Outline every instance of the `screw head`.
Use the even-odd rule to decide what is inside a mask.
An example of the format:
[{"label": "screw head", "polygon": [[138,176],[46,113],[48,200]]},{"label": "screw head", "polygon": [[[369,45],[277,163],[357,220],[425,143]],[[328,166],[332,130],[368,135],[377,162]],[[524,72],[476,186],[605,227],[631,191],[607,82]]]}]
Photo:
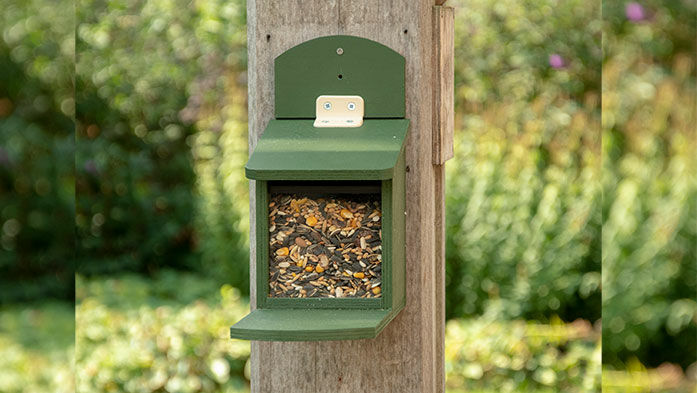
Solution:
[{"label": "screw head", "polygon": [[342,55],[344,51],[343,49],[339,47],[336,51],[337,55]]},{"label": "screw head", "polygon": [[349,102],[347,106],[349,111],[350,110],[352,111],[356,109],[356,104],[354,102],[350,102],[350,104]]},{"label": "screw head", "polygon": [[332,106],[330,102],[325,102],[323,105],[323,106],[325,110],[329,110],[333,107]]}]

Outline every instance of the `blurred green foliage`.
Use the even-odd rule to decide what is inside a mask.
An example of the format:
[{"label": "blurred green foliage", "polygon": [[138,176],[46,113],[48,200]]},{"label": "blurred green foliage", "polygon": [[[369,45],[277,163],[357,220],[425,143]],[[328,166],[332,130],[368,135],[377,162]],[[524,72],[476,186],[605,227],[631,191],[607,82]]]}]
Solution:
[{"label": "blurred green foliage", "polygon": [[488,0],[454,2],[458,10],[455,23],[456,149],[455,159],[447,165],[446,313],[448,318],[480,314],[486,311],[505,318],[531,318],[546,320],[555,314],[566,320],[600,318],[600,99],[599,83],[601,61],[599,3],[580,0],[568,1],[531,0],[517,2]]},{"label": "blurred green foliage", "polygon": [[[539,326],[501,320],[523,318],[549,321],[598,320],[603,287],[603,361],[618,368],[672,361],[685,366],[694,361],[696,307],[697,181],[695,177],[695,4],[687,0],[641,2],[643,14],[628,17],[627,2],[604,1],[605,54],[601,55],[600,3],[578,0],[456,0],[456,158],[447,165],[447,316],[454,319],[485,314],[484,320],[459,321],[448,326],[449,340],[461,341],[449,354],[448,371],[452,389],[482,389],[511,380],[507,388],[560,390],[596,386],[597,345],[586,336],[538,342],[529,337]],[[76,223],[78,271],[85,276],[119,274],[117,279],[81,279],[79,287],[79,361],[87,366],[77,383],[87,391],[130,390],[138,381],[160,389],[171,381],[173,388],[244,389],[245,351],[218,337],[220,329],[245,312],[232,286],[248,293],[247,192],[241,168],[246,158],[245,17],[243,0],[79,0],[76,21],[71,5],[43,0],[8,0],[1,3],[0,83],[0,303],[53,295],[72,299],[73,217]],[[67,372],[60,354],[34,352],[23,338],[7,335],[32,313],[3,311],[4,336],[0,336],[5,391],[17,391],[18,372],[32,372],[38,385],[28,385],[27,391],[52,390],[48,371]],[[501,367],[508,351],[527,347],[524,362],[542,367],[520,369]],[[475,351],[476,344],[494,331],[502,334],[487,353]],[[173,274],[163,268],[198,270],[214,278],[216,283],[194,276]],[[155,281],[119,273],[124,270],[151,274]],[[33,363],[53,365],[45,370],[26,370]],[[200,323],[201,331],[192,331],[185,321]],[[601,124],[601,61],[603,72],[603,107]],[[221,294],[207,291],[228,283]],[[74,138],[72,116],[76,117],[77,147]],[[236,305],[221,307],[226,298]]]},{"label": "blurred green foliage", "polygon": [[0,393],[70,393],[75,392],[74,377],[75,370],[74,355],[75,341],[74,343],[75,322],[73,305],[62,302],[44,302],[27,304],[20,306],[0,306]]},{"label": "blurred green foliage", "polygon": [[557,319],[548,325],[521,321],[496,321],[486,317],[449,321],[446,327],[446,388],[455,392],[468,392],[496,388],[497,392],[537,391],[564,392],[597,392],[600,388],[600,366],[601,360],[600,335],[587,321],[581,320],[566,325]]},{"label": "blurred green foliage", "polygon": [[623,362],[636,357],[644,364],[656,366],[664,362],[675,362],[685,367],[694,362],[697,345],[697,198],[697,160],[695,47],[697,4],[691,1],[644,1],[633,10],[618,2],[604,2],[603,15],[605,23],[605,57],[603,67],[603,217],[603,362],[623,369]]},{"label": "blurred green foliage", "polygon": [[[236,201],[230,193],[229,181],[218,168],[227,155],[221,153],[229,136],[224,131],[229,102],[225,91],[246,64],[246,43],[244,1],[116,1],[86,0],[78,2],[77,13],[77,159],[77,199],[78,271],[83,274],[102,274],[125,270],[152,273],[165,266],[183,269],[209,270],[224,281],[246,290],[248,270],[244,232],[237,229],[239,217],[231,206]],[[247,145],[242,138],[236,148]],[[222,271],[217,266],[234,266]],[[239,115],[236,122],[245,121]]]},{"label": "blurred green foliage", "polygon": [[[112,278],[79,278],[77,282],[77,387],[80,392],[158,392],[162,391],[193,392],[240,392],[248,389],[250,342],[228,339],[229,325],[244,316],[249,308],[247,302],[240,297],[238,290],[226,285],[217,290],[213,279],[183,272],[161,271],[151,280],[138,275],[122,274]],[[446,369],[449,392],[480,390],[503,392],[538,392],[553,391],[586,392],[597,391],[600,381],[599,334],[585,321],[565,324],[557,320],[551,325],[513,321],[495,321],[484,319],[452,320],[446,328]]]},{"label": "blurred green foliage", "polygon": [[74,15],[68,1],[60,1],[50,5],[41,0],[20,1],[8,0],[0,4],[0,104],[0,303],[49,297],[73,299],[74,205],[73,159],[74,155],[73,96],[73,35]]},{"label": "blurred green foliage", "polygon": [[76,380],[77,390],[84,393],[113,391],[124,392],[213,392],[228,393],[248,391],[248,373],[245,369],[250,350],[249,342],[229,339],[229,325],[248,313],[248,304],[240,298],[240,291],[228,285],[218,288],[214,280],[190,274],[161,271],[151,280],[138,275],[120,275],[114,278],[90,280],[79,278],[76,284],[78,304],[76,310]]},{"label": "blurred green foliage", "polygon": [[[0,308],[0,392],[70,392],[75,390],[75,381],[79,392],[159,392],[163,391],[248,392],[248,375],[249,342],[227,339],[229,324],[241,318],[248,310],[248,303],[230,286],[217,287],[214,279],[194,274],[162,270],[152,279],[133,274],[119,274],[111,278],[77,278],[77,302],[76,314],[70,305],[49,303]],[[486,317],[451,320],[446,327],[446,363],[447,389],[449,393],[472,392],[598,392],[600,352],[598,331],[582,320],[567,325],[556,319],[547,324],[519,321],[497,321]],[[687,390],[664,390],[664,386],[686,386],[679,369],[665,367],[649,371],[639,366],[631,371],[604,373],[603,386],[611,392],[682,392]],[[72,364],[76,342],[77,348],[75,369]]]},{"label": "blurred green foliage", "polygon": [[680,366],[669,363],[665,363],[654,369],[648,369],[635,358],[627,363],[625,369],[620,370],[612,369],[605,367],[602,372],[602,391],[605,393],[697,393],[697,384],[695,384],[694,377],[690,379],[686,378]]}]

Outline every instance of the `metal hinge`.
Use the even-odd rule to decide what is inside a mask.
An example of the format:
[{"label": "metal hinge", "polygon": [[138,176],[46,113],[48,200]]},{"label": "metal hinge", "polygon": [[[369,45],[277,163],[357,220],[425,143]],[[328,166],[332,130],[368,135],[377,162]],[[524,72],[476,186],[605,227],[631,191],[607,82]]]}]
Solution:
[{"label": "metal hinge", "polygon": [[359,127],[363,124],[364,108],[364,101],[362,97],[354,95],[322,95],[317,98],[316,103],[316,118],[314,123],[314,127],[324,128],[333,127]]}]

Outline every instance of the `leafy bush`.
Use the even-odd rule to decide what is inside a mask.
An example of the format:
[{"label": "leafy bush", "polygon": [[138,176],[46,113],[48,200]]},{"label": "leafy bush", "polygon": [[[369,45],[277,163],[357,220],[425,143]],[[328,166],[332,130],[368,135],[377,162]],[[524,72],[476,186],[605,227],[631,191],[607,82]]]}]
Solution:
[{"label": "leafy bush", "polygon": [[[231,80],[245,64],[245,20],[244,3],[240,1],[207,0],[188,4],[171,1],[113,1],[91,0],[82,2],[77,8],[77,128],[78,134],[77,189],[78,269],[83,275],[128,270],[152,273],[163,267],[204,270],[199,259],[214,260],[214,264],[238,264],[243,267],[219,280],[246,287],[246,250],[241,233],[236,227],[238,218],[230,207],[230,194],[222,194],[220,188],[226,191],[228,180],[208,171],[205,175],[213,186],[199,187],[201,171],[194,168],[202,160],[219,163],[218,144],[226,118],[215,113],[229,101],[224,93]],[[228,199],[225,203],[199,204],[197,192],[208,192],[203,201]],[[211,219],[210,208],[218,210],[217,221],[198,218],[203,215]],[[202,133],[207,135],[205,149],[201,148]],[[213,238],[213,247],[205,243]]]},{"label": "leafy bush", "polygon": [[5,306],[0,309],[0,391],[4,393],[70,393],[75,392],[74,377],[74,339],[75,323],[73,305],[69,303],[45,302],[41,304],[26,304],[22,306]]},{"label": "leafy bush", "polygon": [[17,1],[10,0],[0,3],[0,28],[2,35],[0,46],[0,286],[0,303],[49,297],[73,299],[73,279],[74,233],[72,226],[74,219],[74,189],[73,176],[74,130],[72,119],[74,100],[72,95],[73,43],[72,29],[74,17],[68,2],[49,3],[39,0]]},{"label": "leafy bush", "polygon": [[[250,349],[248,342],[228,339],[228,327],[247,313],[248,305],[235,289],[225,285],[217,292],[214,280],[186,273],[163,271],[153,281],[134,275],[120,275],[114,278],[79,278],[77,282],[77,385],[80,392],[99,392],[113,390],[124,392],[178,391],[225,392],[243,391],[247,388],[248,372],[246,368]],[[477,389],[497,391],[560,390],[575,392],[591,391],[599,385],[599,337],[588,322],[578,321],[572,324],[563,324],[557,320],[551,325],[513,321],[494,321],[486,317],[479,319],[450,321],[446,331],[446,368],[448,390]]]},{"label": "leafy bush", "polygon": [[152,282],[137,275],[125,275],[112,279],[87,280],[80,278],[77,282],[78,305],[76,311],[76,376],[77,390],[84,393],[112,391],[127,392],[248,392],[248,373],[245,369],[250,350],[249,342],[229,339],[229,327],[248,312],[248,304],[240,299],[238,290],[226,285],[216,294],[214,281],[193,275],[164,271]]},{"label": "leafy bush", "polygon": [[490,389],[495,386],[497,392],[530,391],[547,390],[557,392],[597,392],[600,387],[600,365],[601,361],[600,334],[594,330],[587,321],[579,320],[571,324],[564,324],[557,320],[550,325],[546,325],[519,321],[501,322],[484,317],[479,319],[449,321],[446,328],[446,386],[448,390],[467,392],[478,389]]},{"label": "leafy bush", "polygon": [[[127,270],[151,273],[164,266],[205,271],[246,291],[248,280],[246,233],[245,211],[240,203],[246,198],[243,180],[230,181],[230,165],[240,172],[239,156],[246,157],[244,114],[245,100],[239,77],[246,61],[244,2],[200,1],[188,8],[167,1],[149,2],[81,1],[77,8],[77,29],[73,5],[34,0],[2,2],[3,40],[0,44],[0,190],[2,239],[0,259],[0,302],[56,296],[72,299],[75,255],[81,274],[108,273]],[[74,108],[77,99],[77,155],[75,155]],[[77,250],[72,228],[73,221],[77,224]],[[77,30],[77,56],[73,46]],[[224,95],[235,90],[235,97]]]},{"label": "leafy bush", "polygon": [[697,149],[694,38],[696,34],[697,5],[687,1],[660,2],[649,1],[643,6],[636,4],[629,10],[619,3],[605,2],[603,13],[606,24],[606,58],[603,67],[604,92],[603,97],[603,213],[605,220],[603,227],[603,360],[610,365],[623,368],[622,362],[637,357],[641,363],[656,366],[666,361],[678,363],[685,367],[694,362],[697,343],[697,303],[694,298],[697,287]]},{"label": "leafy bush", "polygon": [[[78,278],[76,315],[72,304],[51,303],[0,308],[0,391],[10,393],[71,392],[76,390],[82,392],[138,392],[187,391],[200,386],[199,392],[248,392],[249,342],[228,339],[228,327],[248,311],[248,305],[235,289],[225,286],[219,289],[211,278],[164,270],[150,280],[137,275],[123,274],[110,278]],[[558,319],[549,324],[519,321],[497,321],[486,316],[474,319],[450,321],[446,327],[446,388],[449,393],[472,392],[575,392],[598,391],[600,353],[598,332],[585,320],[563,325]],[[603,371],[603,387],[609,391],[664,392],[661,387],[672,387],[672,392],[687,392],[690,385],[678,369],[665,366],[655,370],[630,365],[629,372]]]},{"label": "leafy bush", "polygon": [[655,369],[647,369],[639,362],[635,360],[630,360],[625,370],[616,370],[608,368],[604,368],[602,372],[602,391],[605,393],[697,393],[697,384],[694,379],[685,378],[683,371],[679,366],[673,364],[665,363]]},{"label": "leafy bush", "polygon": [[246,295],[249,289],[249,211],[248,184],[244,176],[243,166],[247,159],[247,137],[246,90],[239,85],[238,75],[234,73],[227,76],[228,85],[225,100],[207,108],[196,124],[199,130],[193,138],[192,151],[195,162],[194,168],[196,176],[197,206],[196,228],[197,246],[200,255],[199,270],[217,279],[221,283],[227,283],[239,289]]},{"label": "leafy bush", "polygon": [[447,166],[446,310],[448,318],[480,314],[491,308],[506,318],[536,318],[544,320],[554,313],[566,320],[581,318],[594,320],[600,318],[600,210],[599,133],[600,27],[598,3],[579,0],[571,1],[530,0],[521,2],[502,2],[494,0],[456,1],[455,62],[457,130],[455,159]]}]

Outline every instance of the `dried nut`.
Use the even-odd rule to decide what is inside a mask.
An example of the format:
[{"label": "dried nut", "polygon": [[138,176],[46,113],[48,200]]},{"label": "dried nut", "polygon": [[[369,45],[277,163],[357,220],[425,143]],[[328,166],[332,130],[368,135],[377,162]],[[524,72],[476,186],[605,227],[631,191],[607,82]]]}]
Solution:
[{"label": "dried nut", "polygon": [[307,242],[303,239],[299,237],[298,236],[295,240],[296,245],[298,245],[300,247],[307,247]]},{"label": "dried nut", "polygon": [[308,272],[312,272],[314,270],[312,266],[311,265],[307,265],[305,268],[305,271]]},{"label": "dried nut", "polygon": [[276,251],[276,255],[281,256],[288,256],[289,254],[289,249],[286,247],[284,247],[277,250]]},{"label": "dried nut", "polygon": [[377,293],[378,295],[381,291],[380,287],[374,287],[372,290],[373,294],[377,295]]},{"label": "dried nut", "polygon": [[372,221],[376,222],[380,220],[380,217],[378,216],[374,216],[372,219]]},{"label": "dried nut", "polygon": [[286,262],[282,262],[277,265],[281,268],[288,268],[290,265],[290,263]]},{"label": "dried nut", "polygon": [[340,215],[344,218],[353,218],[353,213],[347,209],[346,210],[345,208],[341,210]]},{"label": "dried nut", "polygon": [[324,268],[323,268],[319,265],[317,265],[315,269],[315,270],[317,273],[321,273],[324,272]]},{"label": "dried nut", "polygon": [[343,297],[343,291],[341,287],[337,287],[339,288],[336,288],[335,293],[336,297],[339,298]]},{"label": "dried nut", "polygon": [[328,267],[329,263],[329,259],[328,258],[325,254],[321,254],[319,259],[320,261],[319,263],[322,268],[324,268]]},{"label": "dried nut", "polygon": [[361,272],[357,272],[352,275],[356,278],[363,279],[365,276],[365,274]]},{"label": "dried nut", "polygon": [[316,217],[312,216],[308,216],[306,220],[306,224],[309,226],[313,226],[317,224],[318,221]]}]

